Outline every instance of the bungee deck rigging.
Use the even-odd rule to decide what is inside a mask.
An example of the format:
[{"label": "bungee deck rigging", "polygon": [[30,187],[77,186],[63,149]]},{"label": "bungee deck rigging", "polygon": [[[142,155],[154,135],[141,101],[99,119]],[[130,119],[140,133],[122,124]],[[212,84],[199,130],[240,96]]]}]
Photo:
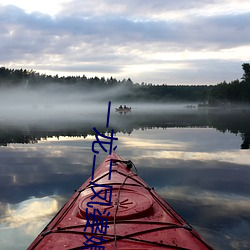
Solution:
[{"label": "bungee deck rigging", "polygon": [[[188,223],[167,203],[146,183],[138,176],[137,172],[132,171],[134,164],[130,161],[125,161],[119,157],[116,153],[112,153],[103,161],[95,172],[95,177],[90,184],[88,180],[76,191],[72,197],[38,236],[28,249],[44,249],[48,248],[57,249],[88,249],[83,247],[84,235],[87,236],[103,237],[102,245],[106,249],[208,249],[212,249]],[[95,185],[108,185],[113,187],[112,198],[110,205],[101,205],[97,204],[88,210],[92,213],[96,208],[105,219],[107,223],[107,230],[106,234],[98,233],[93,234],[89,229],[85,230],[88,223],[86,211],[86,205],[92,202],[90,193]],[[109,172],[109,163],[112,158],[113,167],[110,180],[108,180]],[[101,187],[97,186],[98,194],[104,191]],[[98,222],[94,222],[92,226],[98,227]],[[98,245],[95,243],[90,243],[89,247]],[[109,216],[105,216],[106,212],[109,212]]]}]

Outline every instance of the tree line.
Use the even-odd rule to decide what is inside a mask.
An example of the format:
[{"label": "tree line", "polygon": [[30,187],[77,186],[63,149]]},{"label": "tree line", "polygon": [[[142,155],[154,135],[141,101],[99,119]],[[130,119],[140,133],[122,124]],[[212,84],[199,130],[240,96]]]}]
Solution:
[{"label": "tree line", "polygon": [[117,98],[114,95],[114,100],[145,101],[161,102],[180,101],[202,102],[211,105],[218,105],[230,103],[250,103],[250,64],[247,63],[242,64],[243,74],[242,78],[228,82],[224,81],[215,85],[169,85],[165,84],[161,85],[154,85],[151,83],[134,83],[130,78],[121,80],[111,77],[106,79],[103,77],[91,77],[89,78],[84,75],[80,76],[64,76],[60,77],[57,75],[54,76],[45,74],[41,74],[33,70],[19,69],[11,69],[3,67],[0,67],[0,87],[13,87],[36,88],[53,84],[61,84],[78,88],[82,91],[112,89],[115,87],[122,87],[121,92]]},{"label": "tree line", "polygon": [[249,63],[245,63],[241,65],[244,73],[241,79],[234,80],[229,83],[225,81],[214,86],[211,90],[211,92],[209,96],[209,103],[214,104],[227,103],[231,102],[232,103],[250,103],[250,65]]}]

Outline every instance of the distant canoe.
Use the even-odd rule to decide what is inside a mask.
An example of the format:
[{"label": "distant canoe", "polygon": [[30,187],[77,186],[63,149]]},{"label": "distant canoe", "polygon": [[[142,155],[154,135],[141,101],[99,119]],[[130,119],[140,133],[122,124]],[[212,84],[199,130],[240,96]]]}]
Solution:
[{"label": "distant canoe", "polygon": [[128,107],[124,108],[115,108],[116,112],[123,112],[128,113],[126,112],[131,112],[132,107],[131,109],[131,107]]}]

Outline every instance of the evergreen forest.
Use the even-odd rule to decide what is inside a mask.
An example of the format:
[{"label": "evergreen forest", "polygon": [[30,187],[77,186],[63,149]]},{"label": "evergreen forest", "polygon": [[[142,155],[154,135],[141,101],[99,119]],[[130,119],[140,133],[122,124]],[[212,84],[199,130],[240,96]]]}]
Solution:
[{"label": "evergreen forest", "polygon": [[118,80],[112,77],[105,79],[106,78],[92,77],[88,78],[84,75],[80,76],[64,76],[60,77],[57,75],[54,76],[45,74],[41,74],[33,70],[19,69],[11,69],[3,67],[0,67],[0,88],[14,88],[18,87],[30,89],[37,89],[55,84],[58,86],[67,86],[71,88],[75,88],[86,93],[93,90],[103,91],[106,90],[108,91],[117,88],[119,92],[119,95],[114,95],[113,100],[136,102],[137,101],[160,102],[175,102],[179,101],[188,102],[199,102],[201,106],[216,106],[238,104],[250,104],[250,64],[247,63],[242,64],[243,74],[240,80],[238,79],[228,82],[224,81],[215,85],[167,85],[169,84],[156,85],[149,83],[134,83],[130,78],[121,80]]}]

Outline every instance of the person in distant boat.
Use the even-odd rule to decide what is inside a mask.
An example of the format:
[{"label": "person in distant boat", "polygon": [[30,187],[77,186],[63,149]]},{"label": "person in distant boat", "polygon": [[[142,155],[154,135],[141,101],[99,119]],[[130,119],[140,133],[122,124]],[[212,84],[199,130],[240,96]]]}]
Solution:
[{"label": "person in distant boat", "polygon": [[119,109],[122,109],[123,108],[121,104],[119,107]]},{"label": "person in distant boat", "polygon": [[126,106],[126,105],[124,105],[124,109],[128,108]]}]

